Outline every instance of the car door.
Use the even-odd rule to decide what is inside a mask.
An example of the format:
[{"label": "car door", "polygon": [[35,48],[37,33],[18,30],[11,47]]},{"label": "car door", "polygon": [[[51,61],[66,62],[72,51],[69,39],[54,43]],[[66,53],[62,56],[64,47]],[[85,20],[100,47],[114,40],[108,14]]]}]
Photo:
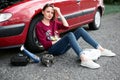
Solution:
[{"label": "car door", "polygon": [[93,19],[94,17],[94,13],[98,3],[98,0],[80,0],[80,3],[82,4],[80,4],[82,8],[81,9],[83,13],[82,20],[82,22],[87,22]]},{"label": "car door", "polygon": [[[79,23],[79,13],[78,15],[79,9],[79,4],[77,4],[77,0],[55,0],[55,4],[54,5],[60,8],[63,15],[67,20],[70,26],[74,26]],[[58,15],[58,19],[61,19],[59,17]]]}]

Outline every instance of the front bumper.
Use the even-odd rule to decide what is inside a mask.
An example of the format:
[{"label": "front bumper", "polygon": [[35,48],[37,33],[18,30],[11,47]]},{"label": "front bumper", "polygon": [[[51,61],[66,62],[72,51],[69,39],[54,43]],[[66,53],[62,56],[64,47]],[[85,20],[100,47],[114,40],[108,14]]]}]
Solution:
[{"label": "front bumper", "polygon": [[24,23],[19,23],[21,24],[17,24],[5,26],[0,26],[0,39],[2,37],[6,37],[18,35],[22,33],[24,29],[25,25]]}]

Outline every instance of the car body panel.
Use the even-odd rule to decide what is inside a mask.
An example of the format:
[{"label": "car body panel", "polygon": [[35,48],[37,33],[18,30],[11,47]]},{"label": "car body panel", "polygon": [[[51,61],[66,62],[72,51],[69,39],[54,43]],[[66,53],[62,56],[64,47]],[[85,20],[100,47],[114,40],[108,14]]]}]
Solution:
[{"label": "car body panel", "polygon": [[[95,12],[99,6],[103,9],[104,9],[104,5],[99,3],[101,2],[98,0],[24,0],[20,2],[19,2],[4,9],[0,11],[0,13],[11,13],[12,15],[12,16],[9,20],[2,22],[0,22],[0,48],[2,48],[14,46],[18,46],[25,43],[27,35],[29,28],[31,22],[34,17],[35,16],[40,13],[43,6],[47,3],[51,3],[60,8],[62,13],[67,20],[71,27],[69,30],[78,27],[80,25],[86,24],[91,22],[92,20],[93,22]],[[17,33],[13,34],[11,28],[8,28],[12,26],[17,29],[19,24],[24,24],[24,29],[20,29],[23,30],[19,32],[15,31]],[[9,34],[10,34],[11,31],[11,35],[8,35],[4,34],[3,36],[3,33],[2,29],[6,32],[8,31],[8,33]],[[61,32],[61,33],[66,31],[58,31]],[[58,18],[59,21],[59,16],[57,16]]]},{"label": "car body panel", "polygon": [[[17,45],[18,46],[20,44],[24,44],[26,39],[27,34],[30,22],[32,18],[37,12],[34,11],[36,10],[40,10],[38,9],[42,8],[43,5],[45,5],[44,0],[43,1],[43,2],[41,0],[40,3],[44,3],[42,4],[40,6],[38,2],[40,1],[35,0],[35,1],[30,2],[32,1],[30,1],[18,3],[21,5],[16,4],[7,8],[2,11],[2,12],[6,13],[11,12],[9,13],[13,13],[11,14],[15,16],[11,16],[13,17],[7,21],[3,22],[0,23],[0,28],[10,25],[19,24],[23,23],[25,24],[25,28],[24,28],[23,32],[18,35],[4,37],[0,37],[0,47],[4,47],[9,46],[11,47],[11,45],[13,46]],[[31,7],[32,4],[34,7]],[[37,7],[35,6],[38,5]],[[1,31],[0,33],[2,33]],[[29,7],[26,7],[27,6]]]}]

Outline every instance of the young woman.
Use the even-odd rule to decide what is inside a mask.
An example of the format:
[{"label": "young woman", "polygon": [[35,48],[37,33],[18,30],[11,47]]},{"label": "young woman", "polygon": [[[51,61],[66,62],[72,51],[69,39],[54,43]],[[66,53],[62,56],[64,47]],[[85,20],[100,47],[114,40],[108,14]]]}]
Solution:
[{"label": "young woman", "polygon": [[[58,30],[62,29],[66,29],[69,28],[69,25],[66,20],[63,16],[60,10],[60,8],[52,6],[53,5],[47,4],[43,7],[42,14],[43,14],[43,18],[36,26],[36,34],[38,38],[39,41],[49,53],[49,54],[58,55],[63,54],[68,50],[71,48],[72,48],[80,59],[81,61],[81,66],[84,66],[90,68],[99,68],[100,66],[100,65],[96,63],[91,59],[86,56],[80,46],[78,42],[76,41],[81,37],[88,43],[96,49],[100,50],[101,52],[101,56],[113,56],[117,55],[115,54],[109,50],[105,49],[88,34],[87,31],[86,32],[83,28],[79,28],[74,32],[70,32],[66,34],[66,35],[61,38],[60,37],[58,31]],[[60,16],[61,20],[61,22],[56,21],[54,20],[55,14],[56,13]]]}]

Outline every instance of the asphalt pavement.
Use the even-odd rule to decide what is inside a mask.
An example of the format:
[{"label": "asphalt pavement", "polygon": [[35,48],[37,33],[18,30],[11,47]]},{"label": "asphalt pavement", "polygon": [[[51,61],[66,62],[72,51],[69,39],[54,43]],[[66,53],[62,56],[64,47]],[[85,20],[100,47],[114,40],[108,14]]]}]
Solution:
[{"label": "asphalt pavement", "polygon": [[[115,57],[100,57],[96,62],[102,66],[98,69],[90,69],[83,67],[80,66],[80,62],[77,57],[74,51],[71,48],[70,50],[66,52],[66,54],[58,56],[55,56],[55,64],[50,67],[46,67],[44,66],[40,63],[31,63],[26,66],[22,67],[18,67],[12,66],[10,64],[10,59],[11,57],[19,52],[19,48],[10,49],[0,50],[0,80],[120,80],[120,36],[120,13],[116,13],[118,14],[112,14],[104,16],[103,15],[101,27],[99,30],[87,30],[90,34],[93,37],[104,47],[111,50],[117,54],[117,56]],[[83,49],[88,48],[92,48],[92,47],[80,38],[78,41],[81,46]]]}]

